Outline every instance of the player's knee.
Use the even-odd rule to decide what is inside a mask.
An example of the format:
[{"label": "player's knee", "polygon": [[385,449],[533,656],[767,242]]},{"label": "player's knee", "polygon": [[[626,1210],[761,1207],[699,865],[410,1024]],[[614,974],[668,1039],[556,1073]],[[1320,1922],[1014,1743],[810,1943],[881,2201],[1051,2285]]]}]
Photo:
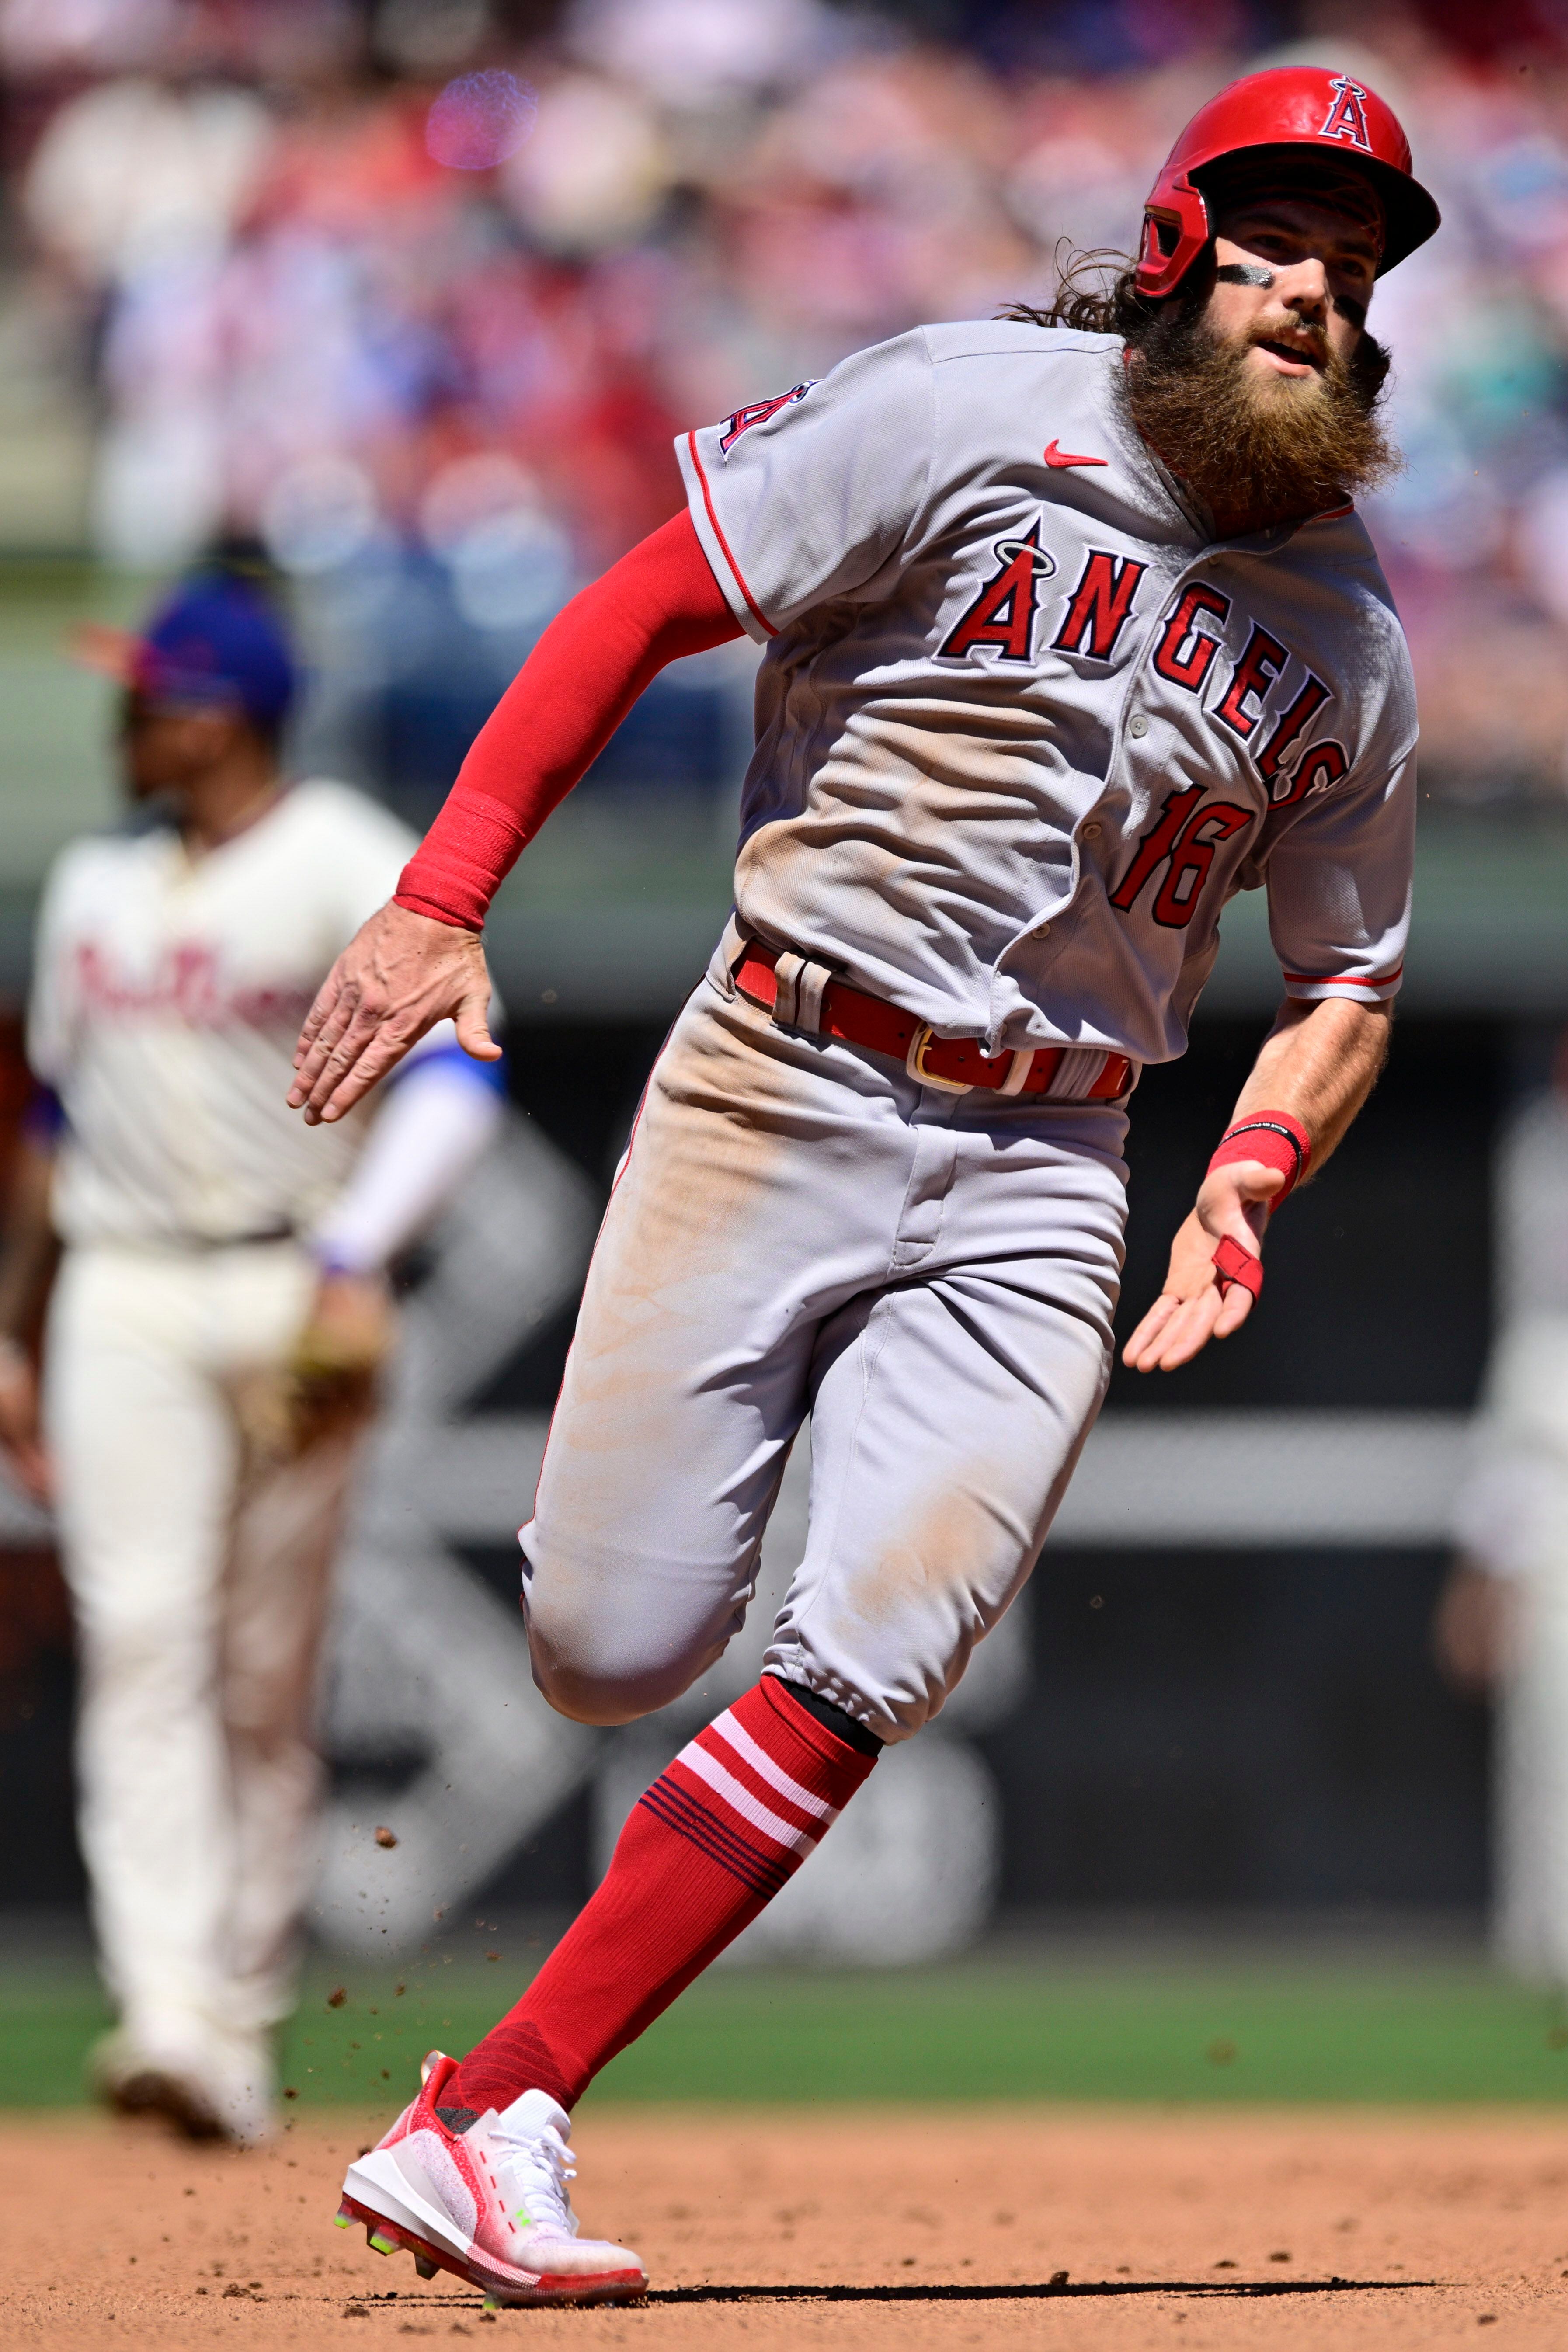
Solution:
[{"label": "player's knee", "polygon": [[533,1679],[553,1709],[575,1721],[598,1727],[614,1727],[641,1718],[679,1698],[718,1654],[712,1643],[687,1645],[670,1642],[668,1628],[643,1643],[626,1626],[541,1607],[536,1597],[528,1609],[528,1628]]},{"label": "player's knee", "polygon": [[169,1712],[182,1713],[198,1703],[210,1681],[216,1635],[201,1612],[170,1608],[142,1594],[93,1596],[78,1604],[78,1634],[85,1689],[95,1702],[109,1698],[140,1706],[151,1720]]},{"label": "player's knee", "polygon": [[671,1669],[668,1663],[621,1661],[596,1663],[565,1659],[551,1654],[536,1641],[531,1644],[534,1682],[553,1709],[574,1721],[597,1727],[616,1727],[639,1719],[679,1699],[701,1669]]},{"label": "player's knee", "polygon": [[159,1592],[153,1580],[127,1580],[121,1588],[110,1585],[76,1594],[76,1614],[79,1633],[85,1644],[98,1654],[131,1663],[154,1661],[165,1652],[206,1648],[215,1633],[210,1612],[191,1606],[187,1597]]},{"label": "player's knee", "polygon": [[641,1718],[661,1701],[645,1702],[637,1686],[607,1683],[549,1664],[542,1666],[536,1654],[533,1665],[534,1681],[552,1708],[572,1721],[596,1727],[616,1727]]}]

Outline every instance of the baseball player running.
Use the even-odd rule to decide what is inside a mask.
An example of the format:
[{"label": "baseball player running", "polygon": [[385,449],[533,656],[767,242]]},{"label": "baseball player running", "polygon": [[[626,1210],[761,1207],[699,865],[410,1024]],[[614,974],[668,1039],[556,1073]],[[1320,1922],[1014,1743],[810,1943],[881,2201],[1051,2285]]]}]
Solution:
[{"label": "baseball player running", "polygon": [[[270,2028],[291,2006],[291,1944],[305,1895],[321,1769],[312,1741],[316,1674],[331,1567],[390,1318],[384,1265],[448,1193],[491,1131],[500,1108],[489,1064],[466,1058],[437,1027],[377,1116],[307,1134],[283,1107],[297,1026],[332,958],[394,884],[413,841],[387,814],[337,782],[281,782],[276,748],[295,685],[288,643],[268,607],[244,583],[220,574],[179,592],[141,645],[124,645],[123,761],[133,799],[156,802],[165,821],[78,842],[55,866],[41,908],[28,1050],[59,1115],[34,1137],[0,1274],[0,1440],[14,1473],[42,1500],[52,1495],[81,1642],[80,1828],[103,1959],[121,2022],[94,2055],[98,2089],[119,2107],[162,2111],[195,2134],[253,2141],[271,2122]],[[47,1317],[43,1418],[26,1348],[54,1259],[47,1237],[49,1195],[65,1253]]]},{"label": "baseball player running", "polygon": [[881,1751],[932,1717],[1030,1571],[1106,1388],[1122,1250],[1127,1106],[1141,1066],[1177,1056],[1232,893],[1266,886],[1286,997],[1126,1358],[1142,1370],[1177,1367],[1253,1310],[1268,1217],[1342,1136],[1382,1063],[1408,920],[1415,719],[1405,645],[1353,499],[1390,462],[1375,411],[1387,359],[1363,327],[1374,283],[1438,225],[1387,105],[1348,76],[1289,68],[1232,84],[1184,131],[1148,202],[1139,259],[1104,297],[1069,285],[1050,312],[916,330],[679,442],[689,507],[566,609],[501,701],[397,893],[341,957],[304,1026],[293,1100],[313,1122],[341,1118],[434,1021],[484,1051],[484,911],[501,875],[659,664],[744,629],[764,647],[731,926],[656,1063],[600,1235],[523,1549],[523,1596],[537,1683],[562,1712],[608,1726],[664,1706],[700,1676],[742,1622],[786,1452],[812,1414],[810,1538],[756,1685],[691,1742],[634,1808],[605,1881],[517,2006],[462,2062],[433,2053],[417,2099],[348,2175],[339,2219],[516,2302],[627,2297],[646,2284],[633,2252],[578,2237],[567,2199],[569,2111],[587,2083],[755,1916],[851,1801]]}]

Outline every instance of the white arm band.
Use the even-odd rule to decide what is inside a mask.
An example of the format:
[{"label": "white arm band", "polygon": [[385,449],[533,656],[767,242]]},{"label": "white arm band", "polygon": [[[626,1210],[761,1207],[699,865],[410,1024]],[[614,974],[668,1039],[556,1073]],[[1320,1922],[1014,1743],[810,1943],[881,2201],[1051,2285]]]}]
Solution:
[{"label": "white arm band", "polygon": [[490,1140],[505,1111],[503,1097],[481,1069],[441,1052],[414,1062],[392,1087],[342,1192],[319,1224],[310,1244],[323,1265],[336,1272],[377,1272],[412,1241],[447,1202]]}]

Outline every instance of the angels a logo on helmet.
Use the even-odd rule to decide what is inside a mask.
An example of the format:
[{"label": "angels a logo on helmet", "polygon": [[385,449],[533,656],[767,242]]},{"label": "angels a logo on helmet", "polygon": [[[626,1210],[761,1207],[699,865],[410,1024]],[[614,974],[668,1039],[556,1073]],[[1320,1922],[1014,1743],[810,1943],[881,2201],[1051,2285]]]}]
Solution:
[{"label": "angels a logo on helmet", "polygon": [[1347,142],[1369,155],[1373,151],[1373,143],[1366,120],[1365,106],[1368,94],[1364,87],[1342,75],[1331,79],[1330,88],[1336,94],[1321,128],[1321,136]]}]

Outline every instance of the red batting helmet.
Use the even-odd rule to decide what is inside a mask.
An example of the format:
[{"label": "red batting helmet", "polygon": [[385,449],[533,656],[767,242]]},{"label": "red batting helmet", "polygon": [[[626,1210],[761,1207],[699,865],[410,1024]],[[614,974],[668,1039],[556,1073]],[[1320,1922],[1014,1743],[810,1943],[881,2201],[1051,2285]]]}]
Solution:
[{"label": "red batting helmet", "polygon": [[1441,220],[1436,202],[1414,176],[1409,144],[1391,108],[1354,78],[1311,67],[1287,67],[1247,75],[1226,87],[1195,115],[1177,139],[1147,201],[1135,282],[1139,293],[1156,299],[1173,293],[1214,232],[1201,180],[1208,167],[1245,152],[1279,151],[1281,187],[1288,184],[1290,157],[1282,151],[1310,151],[1358,171],[1373,184],[1384,207],[1385,236],[1378,273],[1393,267],[1433,234]]}]

